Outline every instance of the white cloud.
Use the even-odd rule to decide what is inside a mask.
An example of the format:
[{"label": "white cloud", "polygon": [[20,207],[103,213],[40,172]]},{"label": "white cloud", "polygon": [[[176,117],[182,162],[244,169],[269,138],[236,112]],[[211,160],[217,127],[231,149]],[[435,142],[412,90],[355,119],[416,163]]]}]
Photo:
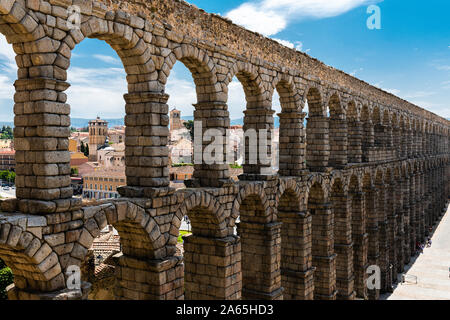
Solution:
[{"label": "white cloud", "polygon": [[[295,43],[293,43],[287,40],[284,40],[276,38],[272,38],[272,39],[285,46],[289,48],[294,49],[294,48],[298,51],[302,51],[303,47],[303,43],[300,41],[295,41]],[[309,51],[309,50],[310,49],[306,50]]]},{"label": "white cloud", "polygon": [[121,64],[121,61],[117,58],[112,57],[107,55],[95,54],[93,57],[106,63],[115,64]]},{"label": "white cloud", "polygon": [[281,44],[289,48],[293,49],[295,45],[291,42],[287,40],[284,40],[276,38],[272,38],[272,39]]},{"label": "white cloud", "polygon": [[252,3],[245,3],[233,10],[232,10],[226,14],[226,17],[230,19],[235,23],[243,26],[253,31],[255,31],[267,36],[276,34],[286,28],[287,24],[287,18],[282,14],[280,14],[276,11],[272,10],[266,11]]},{"label": "white cloud", "polygon": [[382,81],[375,84],[373,85],[376,87],[387,92],[397,96],[399,95],[401,91],[397,89],[391,88],[387,88],[383,87],[383,81]]},{"label": "white cloud", "polygon": [[259,1],[249,1],[230,11],[225,15],[234,22],[247,28],[267,36],[274,35],[285,29],[291,21],[300,20],[307,18],[313,18],[317,19],[326,18],[337,16],[349,11],[357,7],[378,2],[381,0],[336,0],[332,1],[328,0],[261,0]]},{"label": "white cloud", "polygon": [[436,94],[436,92],[430,91],[417,91],[412,93],[404,95],[403,97],[406,99],[414,99],[426,97],[431,96]]},{"label": "white cloud", "polygon": [[450,109],[446,104],[445,106],[441,104],[435,103],[429,101],[423,100],[412,100],[410,102],[418,106],[436,114],[442,117],[446,118],[450,118]]},{"label": "white cloud", "polygon": [[361,68],[353,70],[350,74],[352,76],[356,76],[357,74],[358,73],[364,70],[363,68]]},{"label": "white cloud", "polygon": [[127,85],[125,71],[121,68],[87,68],[71,67],[68,73],[68,81],[71,85],[67,91],[68,102],[71,106],[71,117],[92,118],[98,115],[106,118],[120,118],[124,116],[125,112],[125,102],[123,96],[127,91]]}]

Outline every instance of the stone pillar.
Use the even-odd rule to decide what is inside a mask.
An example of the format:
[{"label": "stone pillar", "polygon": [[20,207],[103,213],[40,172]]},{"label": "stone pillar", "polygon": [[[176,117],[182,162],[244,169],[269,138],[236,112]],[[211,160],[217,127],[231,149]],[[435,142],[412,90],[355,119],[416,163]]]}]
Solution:
[{"label": "stone pillar", "polygon": [[388,253],[387,284],[386,289],[390,291],[394,282],[397,277],[397,260],[398,244],[397,240],[398,226],[397,224],[398,220],[397,213],[396,204],[402,200],[398,196],[398,187],[395,183],[391,183],[388,187],[387,206],[387,237]]},{"label": "stone pillar", "polygon": [[305,137],[303,121],[307,113],[293,111],[291,112],[283,112],[278,115],[280,119],[279,144],[279,175],[284,176],[300,176],[306,166],[305,157]]},{"label": "stone pillar", "polygon": [[408,264],[413,253],[415,249],[415,244],[411,247],[411,215],[410,196],[411,192],[410,191],[410,186],[411,180],[408,176],[403,180],[402,187],[402,191],[404,199],[403,204],[404,229],[404,241],[403,245],[404,249],[404,264]]},{"label": "stone pillar", "polygon": [[408,131],[404,129],[402,129],[401,132],[401,146],[399,147],[401,150],[401,159],[406,159],[408,156]]},{"label": "stone pillar", "polygon": [[416,210],[415,189],[415,177],[416,176],[412,175],[409,181],[410,181],[409,204],[409,218],[410,242],[411,256],[414,256],[416,245],[417,238],[416,237],[416,215],[415,208]]},{"label": "stone pillar", "polygon": [[14,142],[16,153],[15,157],[16,165],[16,198],[21,199],[41,200],[39,207],[21,208],[22,213],[25,209],[31,213],[53,211],[54,204],[48,201],[72,198],[73,190],[70,185],[70,154],[68,150],[68,138],[70,134],[70,107],[66,102],[67,96],[64,92],[69,86],[68,82],[45,78],[36,78],[32,79],[20,79],[15,82],[16,92],[14,96],[14,111],[15,115]]},{"label": "stone pillar", "polygon": [[389,124],[387,125],[386,125],[384,129],[385,129],[386,141],[386,147],[389,148],[393,148],[394,144],[393,127]]},{"label": "stone pillar", "polygon": [[413,148],[414,144],[413,143],[413,136],[412,132],[413,132],[409,127],[406,131],[407,141],[407,158],[410,159],[414,157],[414,153]]},{"label": "stone pillar", "polygon": [[197,236],[184,237],[185,281],[185,299],[190,300],[237,300],[241,299],[242,282],[241,263],[241,249],[240,238],[232,236],[227,238],[215,239]]},{"label": "stone pillar", "polygon": [[423,133],[421,128],[418,132],[418,156],[421,157],[424,155],[423,146]]},{"label": "stone pillar", "polygon": [[[379,233],[377,211],[377,193],[375,188],[372,186],[365,190],[365,208],[366,212],[367,222],[368,242],[369,240],[368,249],[368,262],[369,266],[374,265],[379,266],[380,249],[379,248]],[[379,296],[379,290],[373,289],[375,290],[368,290],[369,299],[374,300],[378,300]]]},{"label": "stone pillar", "polygon": [[375,141],[374,134],[375,136],[373,123],[370,119],[364,123],[363,134],[363,140],[362,147],[363,151],[362,160],[364,162],[369,162],[371,161],[369,152],[373,150]]},{"label": "stone pillar", "polygon": [[393,160],[397,160],[402,159],[402,149],[401,132],[399,128],[400,127],[394,127],[392,133],[393,131],[393,146],[395,154],[395,159]]},{"label": "stone pillar", "polygon": [[281,249],[281,265],[282,285],[284,289],[283,300],[312,300],[314,297],[314,269],[312,265],[312,219],[311,215],[305,212],[291,212],[287,213],[283,212],[280,217],[283,221],[281,235],[282,240]]},{"label": "stone pillar", "polygon": [[327,166],[328,168],[328,162],[330,153],[329,138],[329,122],[327,117],[319,116],[310,116],[307,120],[307,135],[306,133],[307,144],[306,148],[307,150],[306,159],[306,163],[309,170],[314,171],[324,171]]},{"label": "stone pillar", "polygon": [[[257,145],[258,155],[256,164],[249,163],[250,158],[250,147],[249,143],[255,143],[248,140],[250,139],[245,139],[245,162],[243,166],[244,174],[252,174],[261,175],[270,174],[272,166],[272,139],[271,135],[274,128],[274,124],[273,115],[275,111],[268,109],[263,109],[247,109],[244,113],[245,115],[243,128],[245,133],[252,129],[257,133]],[[271,159],[268,161],[262,161],[265,159],[261,159],[261,154],[264,154],[264,152],[261,153],[261,146],[264,145],[267,151],[267,159]],[[267,136],[265,140],[261,130],[266,130]]]},{"label": "stone pillar", "polygon": [[412,135],[413,133],[413,157],[415,158],[419,157],[419,134],[417,130],[417,128],[414,128]]},{"label": "stone pillar", "polygon": [[347,122],[344,115],[338,115],[329,119],[329,146],[330,150],[329,165],[336,168],[342,168],[346,166],[348,161],[347,156],[347,146],[348,142],[347,133]]},{"label": "stone pillar", "polygon": [[125,132],[126,136],[125,141],[125,159],[127,182],[128,187],[140,188],[143,189],[161,187],[168,187],[170,182],[169,176],[168,159],[169,152],[168,145],[169,130],[168,127],[169,122],[167,101],[169,96],[165,94],[149,92],[141,92],[123,95],[126,101]]},{"label": "stone pillar", "polygon": [[426,208],[425,203],[426,205],[426,200],[424,194],[425,185],[424,178],[424,173],[421,171],[418,178],[419,178],[419,201],[420,205],[419,212],[419,219],[420,217],[419,223],[419,227],[420,237],[423,241],[425,239],[426,227]]},{"label": "stone pillar", "polygon": [[348,128],[348,163],[362,163],[362,142],[363,132],[362,121],[352,120],[347,122]]},{"label": "stone pillar", "polygon": [[367,275],[366,271],[368,266],[368,235],[366,232],[366,225],[367,221],[365,212],[364,193],[359,192],[351,194],[352,202],[351,211],[352,209],[352,237],[354,245],[353,254],[353,258],[355,279],[355,283],[354,285],[357,297],[363,299],[367,299],[367,287],[366,283]]},{"label": "stone pillar", "polygon": [[241,221],[238,226],[238,233],[241,237],[242,249],[242,299],[249,300],[283,300],[283,289],[281,285],[281,223],[270,223],[266,224],[247,222]]},{"label": "stone pillar", "polygon": [[315,285],[314,296],[314,300],[335,300],[337,295],[336,284],[336,255],[334,251],[334,239],[333,234],[334,230],[334,221],[330,203],[318,204],[310,203],[309,208],[308,209],[312,216],[312,220],[313,228],[312,232],[313,244],[312,250],[313,258],[313,265],[316,269],[314,275],[314,287]]},{"label": "stone pillar", "polygon": [[374,146],[379,150],[384,150],[384,149],[386,146],[386,141],[387,143],[386,137],[386,133],[385,126],[381,123],[375,123],[374,126],[374,133],[375,131],[374,140]]},{"label": "stone pillar", "polygon": [[395,206],[397,220],[396,225],[397,225],[396,240],[395,239],[397,253],[396,268],[396,273],[402,273],[404,269],[405,259],[404,257],[405,253],[404,241],[405,237],[405,230],[404,226],[405,222],[403,205],[404,201],[403,186],[404,182],[402,178],[401,180],[399,180],[394,188],[397,188]]},{"label": "stone pillar", "polygon": [[[196,109],[194,112],[194,120],[202,123],[202,132],[203,138],[197,133],[194,138],[194,162],[195,164],[194,179],[198,181],[200,186],[211,187],[220,187],[230,179],[226,155],[227,151],[226,131],[230,126],[230,121],[226,103],[220,102],[204,102],[193,105]],[[218,160],[205,159],[205,149],[213,143],[216,146],[221,148],[219,155],[215,154]],[[212,139],[208,140],[205,136],[206,132],[211,129],[217,131],[216,133],[209,131],[215,135],[221,134],[223,138],[222,143]],[[245,124],[243,129],[246,130]]]},{"label": "stone pillar", "polygon": [[386,292],[389,285],[389,277],[388,273],[389,267],[389,259],[388,230],[388,221],[386,193],[387,184],[377,184],[376,186],[378,195],[377,196],[378,203],[377,207],[378,217],[378,225],[379,231],[378,233],[379,237],[378,241],[379,247],[379,257],[378,262],[381,269],[381,291]]},{"label": "stone pillar", "polygon": [[334,221],[334,248],[337,255],[336,260],[336,278],[337,298],[341,300],[353,300],[355,296],[354,287],[354,283],[355,279],[353,261],[352,221],[351,212],[351,199],[349,199],[347,195],[341,195],[331,194],[333,207]]},{"label": "stone pillar", "polygon": [[183,277],[184,266],[181,257],[172,257],[160,260],[143,260],[128,256],[119,253],[113,257],[115,264],[115,274],[116,280],[114,292],[116,300],[176,300],[184,298]]}]

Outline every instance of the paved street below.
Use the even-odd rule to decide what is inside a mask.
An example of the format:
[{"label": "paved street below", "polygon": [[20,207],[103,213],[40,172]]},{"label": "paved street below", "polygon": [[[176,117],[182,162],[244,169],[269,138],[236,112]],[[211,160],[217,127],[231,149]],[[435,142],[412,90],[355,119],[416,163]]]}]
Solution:
[{"label": "paved street below", "polygon": [[405,266],[406,276],[406,282],[402,284],[401,280],[392,294],[386,294],[381,297],[384,300],[450,300],[450,207],[438,225],[432,237],[432,247],[424,249],[424,253],[416,257],[412,258],[409,265]]}]

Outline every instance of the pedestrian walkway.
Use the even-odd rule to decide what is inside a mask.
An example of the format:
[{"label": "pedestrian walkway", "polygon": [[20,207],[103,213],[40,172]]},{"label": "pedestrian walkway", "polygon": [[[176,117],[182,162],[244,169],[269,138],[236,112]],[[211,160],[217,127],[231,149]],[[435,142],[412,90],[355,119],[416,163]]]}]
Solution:
[{"label": "pedestrian walkway", "polygon": [[[406,283],[402,284],[400,280],[393,293],[382,295],[381,299],[386,300],[450,300],[450,206],[436,229],[432,238],[432,247],[424,249],[424,253],[415,258],[412,258],[410,264],[405,267],[406,273]],[[417,277],[417,285],[415,282],[415,277]]]}]

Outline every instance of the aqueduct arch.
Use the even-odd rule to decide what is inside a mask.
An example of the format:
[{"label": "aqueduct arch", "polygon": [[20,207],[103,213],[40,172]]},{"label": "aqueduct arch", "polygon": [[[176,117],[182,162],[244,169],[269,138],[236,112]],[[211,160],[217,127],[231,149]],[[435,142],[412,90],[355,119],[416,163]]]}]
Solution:
[{"label": "aqueduct arch", "polygon": [[[9,290],[10,299],[52,299],[64,292],[68,266],[81,264],[92,240],[105,223],[115,225],[122,237],[123,251],[117,258],[118,275],[115,293],[116,299],[246,299],[352,299],[356,297],[376,299],[379,293],[364,286],[368,265],[379,265],[382,272],[382,291],[388,290],[396,272],[400,272],[413,254],[415,244],[426,236],[428,227],[439,221],[450,194],[449,121],[276,42],[244,29],[219,16],[206,13],[181,1],[135,1],[126,5],[110,1],[41,0],[37,1],[1,0],[0,5],[0,28],[17,55],[18,79],[15,83],[15,137],[17,169],[17,199],[0,201],[0,255],[17,275],[15,283]],[[71,196],[68,144],[71,107],[66,103],[67,75],[72,48],[88,37],[107,41],[119,55],[127,74],[128,92],[124,96],[126,104],[126,172],[128,185],[121,188],[121,198],[88,205]],[[183,62],[193,74],[198,100],[195,117],[202,120],[205,128],[224,130],[230,125],[227,104],[229,82],[236,76],[246,92],[245,128],[273,129],[272,97],[275,89],[280,93],[282,111],[280,115],[280,170],[278,174],[260,174],[267,164],[246,165],[238,182],[230,181],[227,164],[197,165],[191,189],[175,190],[169,188],[168,159],[168,109],[165,85],[175,61]],[[187,214],[194,223],[193,235],[185,240],[185,257],[175,257],[175,248],[181,220]],[[78,30],[68,27],[68,6],[80,6],[82,24]],[[306,131],[302,109],[307,101],[309,109]]]}]

